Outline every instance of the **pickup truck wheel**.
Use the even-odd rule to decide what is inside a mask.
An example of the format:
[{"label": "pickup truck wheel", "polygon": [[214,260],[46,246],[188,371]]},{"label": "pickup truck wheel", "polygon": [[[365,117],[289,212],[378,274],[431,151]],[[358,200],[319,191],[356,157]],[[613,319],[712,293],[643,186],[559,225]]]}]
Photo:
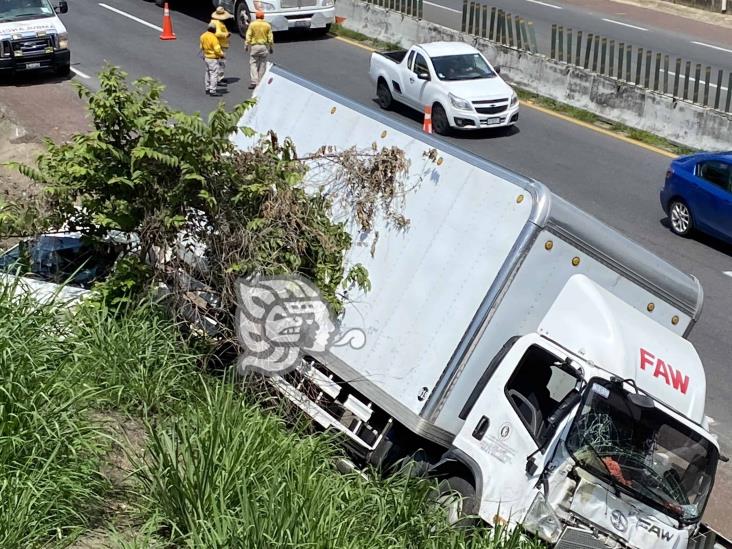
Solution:
[{"label": "pickup truck wheel", "polygon": [[435,104],[432,110],[432,122],[433,128],[436,133],[440,135],[445,135],[449,134],[450,127],[447,115],[444,109],[440,104]]},{"label": "pickup truck wheel", "polygon": [[249,9],[245,0],[236,3],[235,8],[235,17],[238,31],[242,38],[246,38],[246,34],[249,24],[251,20],[251,15]]},{"label": "pickup truck wheel", "polygon": [[454,526],[464,528],[476,526],[479,521],[476,516],[478,509],[475,490],[471,483],[459,476],[452,476],[441,481],[438,485],[437,492],[436,503],[445,510],[449,523]]},{"label": "pickup truck wheel", "polygon": [[391,91],[389,90],[389,86],[383,79],[379,79],[379,82],[376,86],[376,95],[379,100],[379,106],[383,109],[390,109],[394,99],[391,95]]}]

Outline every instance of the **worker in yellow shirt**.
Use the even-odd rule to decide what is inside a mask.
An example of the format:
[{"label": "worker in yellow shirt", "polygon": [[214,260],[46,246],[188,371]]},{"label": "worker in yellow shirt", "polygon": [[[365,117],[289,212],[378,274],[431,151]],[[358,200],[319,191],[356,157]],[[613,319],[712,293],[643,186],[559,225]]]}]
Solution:
[{"label": "worker in yellow shirt", "polygon": [[[223,6],[218,6],[211,16],[211,22],[216,28],[215,34],[219,41],[222,50],[225,56],[230,45],[229,41],[230,33],[225,23],[225,21],[233,18],[233,15],[227,12]],[[224,78],[224,73],[226,61],[225,57],[219,59],[219,72],[218,76],[220,85],[226,85]]]},{"label": "worker in yellow shirt", "polygon": [[267,55],[273,53],[273,35],[271,25],[264,20],[264,12],[256,11],[256,20],[249,25],[246,33],[245,46],[247,51],[250,51],[250,82],[249,89],[254,89],[261,79],[266,69]]},{"label": "worker in yellow shirt", "polygon": [[217,28],[213,25],[209,24],[206,32],[203,33],[200,38],[200,48],[206,65],[205,82],[206,94],[212,96],[221,96],[218,92],[218,86],[219,60],[225,57],[218,39],[215,33]]}]

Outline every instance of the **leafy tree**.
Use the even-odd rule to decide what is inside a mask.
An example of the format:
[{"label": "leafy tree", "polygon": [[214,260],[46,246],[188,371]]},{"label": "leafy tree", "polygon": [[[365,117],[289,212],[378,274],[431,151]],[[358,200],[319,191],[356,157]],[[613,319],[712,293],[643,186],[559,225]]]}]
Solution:
[{"label": "leafy tree", "polygon": [[[242,275],[299,273],[310,278],[338,311],[342,306],[338,288],[350,284],[369,289],[368,273],[362,265],[347,266],[345,255],[351,244],[350,226],[371,232],[378,216],[396,230],[406,230],[409,222],[402,214],[409,164],[398,148],[345,149],[325,146],[312,155],[300,157],[291,141],[269,132],[252,150],[239,151],[230,140],[243,113],[254,104],[249,100],[228,112],[222,104],[204,121],[199,115],[178,112],[161,99],[163,85],[147,77],[128,85],[125,72],[109,66],[99,75],[100,89],[95,93],[79,85],[78,92],[87,102],[94,130],[59,145],[50,142],[35,167],[16,165],[21,172],[42,185],[43,191],[31,204],[0,204],[0,232],[37,233],[64,226],[98,242],[113,231],[136,235],[140,242],[127,249],[110,279],[96,287],[100,299],[111,302],[128,299],[161,279],[178,295],[189,295],[192,288],[206,288],[215,294],[221,310],[230,315],[235,304],[234,283]],[[309,174],[318,180],[318,189],[305,184]],[[208,306],[193,297],[185,307]],[[425,162],[435,159],[434,151],[427,151]],[[188,261],[181,257],[180,248],[189,252]],[[250,137],[253,130],[242,128]]]}]

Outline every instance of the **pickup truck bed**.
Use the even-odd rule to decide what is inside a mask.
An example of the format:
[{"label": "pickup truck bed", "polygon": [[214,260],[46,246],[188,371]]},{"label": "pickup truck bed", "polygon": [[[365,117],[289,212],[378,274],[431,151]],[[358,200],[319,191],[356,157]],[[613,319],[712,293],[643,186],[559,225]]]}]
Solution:
[{"label": "pickup truck bed", "polygon": [[379,55],[381,55],[391,60],[396,63],[401,63],[404,58],[407,54],[408,50],[394,50],[396,51],[382,52],[375,52]]}]

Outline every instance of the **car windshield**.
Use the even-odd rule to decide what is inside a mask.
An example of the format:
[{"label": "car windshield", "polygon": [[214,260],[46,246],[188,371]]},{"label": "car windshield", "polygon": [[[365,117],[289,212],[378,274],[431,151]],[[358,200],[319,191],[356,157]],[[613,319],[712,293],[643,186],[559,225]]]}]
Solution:
[{"label": "car windshield", "polygon": [[23,276],[43,281],[68,285],[88,289],[96,281],[104,277],[109,273],[116,257],[112,246],[102,244],[95,246],[84,243],[80,238],[66,236],[44,235],[36,239],[21,243],[0,256],[0,270],[13,273],[18,272]]},{"label": "car windshield", "polygon": [[6,22],[50,17],[54,16],[54,10],[48,0],[0,0],[0,22]]},{"label": "car windshield", "polygon": [[628,397],[629,393],[619,385],[603,380],[596,380],[590,383],[582,405],[567,437],[566,445],[579,465],[652,506],[686,523],[693,523],[700,519],[710,493],[717,464],[718,452],[712,442],[656,407],[646,408],[633,403]]},{"label": "car windshield", "polygon": [[438,78],[446,81],[467,80],[491,78],[495,77],[496,73],[492,70],[480,54],[477,53],[473,54],[468,54],[433,57],[432,62]]}]

